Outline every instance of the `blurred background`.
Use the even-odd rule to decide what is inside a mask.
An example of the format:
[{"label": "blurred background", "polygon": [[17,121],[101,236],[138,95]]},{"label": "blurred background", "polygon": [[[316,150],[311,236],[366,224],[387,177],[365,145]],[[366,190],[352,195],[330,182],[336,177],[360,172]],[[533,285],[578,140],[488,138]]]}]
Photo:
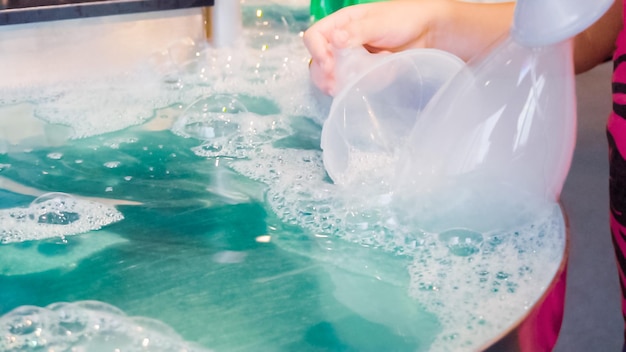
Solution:
[{"label": "blurred background", "polygon": [[608,178],[608,159],[605,126],[611,107],[611,80],[612,63],[606,63],[592,70],[577,76],[578,122],[578,139],[572,166],[562,194],[562,202],[568,216],[571,236],[570,257],[568,270],[565,313],[561,334],[555,350],[560,352],[583,351],[621,351],[624,325],[621,313],[619,284],[609,227]]}]

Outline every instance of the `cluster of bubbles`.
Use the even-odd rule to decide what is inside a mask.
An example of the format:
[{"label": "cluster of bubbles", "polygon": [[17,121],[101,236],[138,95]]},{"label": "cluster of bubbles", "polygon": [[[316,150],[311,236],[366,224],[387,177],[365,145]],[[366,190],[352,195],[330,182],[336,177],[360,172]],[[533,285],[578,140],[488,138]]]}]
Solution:
[{"label": "cluster of bubbles", "polygon": [[553,209],[531,223],[515,229],[493,231],[482,233],[460,228],[426,236],[423,250],[413,257],[412,263],[409,267],[410,283],[409,293],[427,306],[431,311],[439,316],[445,331],[433,344],[433,350],[468,349],[493,338],[495,332],[509,328],[512,323],[528,312],[550,284],[561,262],[565,239],[565,227],[560,208],[555,205]]},{"label": "cluster of bubbles", "polygon": [[96,230],[123,219],[123,215],[114,208],[100,203],[76,198],[68,194],[57,192],[52,192],[40,196],[31,202],[27,208],[18,208],[0,209],[0,221],[3,225],[0,231],[0,244],[37,240],[74,235]]},{"label": "cluster of bubbles", "polygon": [[168,326],[161,322],[143,317],[129,317],[120,310],[103,302],[93,301],[80,301],[71,303],[55,303],[45,307],[21,306],[0,317],[0,351],[46,351],[50,352],[71,351],[119,351],[132,352],[136,351],[191,352],[197,351],[208,352],[204,348],[185,341]]},{"label": "cluster of bubbles", "polygon": [[[261,154],[233,163],[232,167],[240,173],[269,185],[265,200],[282,221],[309,230],[322,253],[317,258],[361,275],[365,274],[393,285],[397,284],[399,275],[391,270],[372,270],[375,265],[372,252],[384,251],[396,257],[408,258],[409,287],[408,294],[424,305],[440,319],[444,331],[434,341],[435,350],[467,349],[479,346],[522,316],[542,294],[551,281],[561,262],[565,240],[565,228],[558,204],[530,222],[514,228],[480,232],[465,228],[453,228],[436,232],[430,232],[400,221],[389,206],[390,199],[386,196],[368,197],[368,190],[342,189],[328,183],[323,172],[321,157],[317,151],[285,150],[266,146]],[[346,241],[369,249],[369,254],[355,258],[354,248],[347,253],[337,241]],[[334,258],[343,254],[353,259],[347,261]],[[297,247],[298,243],[288,241],[282,245]]]},{"label": "cluster of bubbles", "polygon": [[[434,343],[438,350],[465,349],[475,347],[486,341],[524,314],[542,294],[556,271],[562,258],[565,231],[559,207],[555,206],[542,215],[511,229],[480,232],[465,228],[455,228],[432,232],[402,221],[390,206],[390,196],[370,189],[341,188],[330,183],[325,175],[320,151],[276,147],[276,139],[272,137],[253,148],[242,148],[238,154],[231,147],[209,148],[195,148],[198,155],[220,158],[236,158],[230,165],[237,172],[267,185],[266,202],[282,222],[305,229],[312,234],[321,251],[332,254],[321,254],[317,258],[361,275],[365,274],[392,284],[401,281],[393,270],[373,270],[374,264],[371,254],[347,261],[338,259],[342,245],[337,241],[344,241],[374,250],[410,258],[408,293],[435,313],[440,320],[443,330]],[[252,113],[238,114],[232,119],[243,125],[263,125],[268,117]],[[249,140],[251,135],[248,129],[232,129],[228,141]],[[286,249],[298,251],[298,242],[287,241],[279,242]],[[282,134],[276,134],[275,138],[282,138]]]},{"label": "cluster of bubbles", "polygon": [[251,153],[257,152],[265,145],[279,138],[289,136],[289,127],[285,119],[279,116],[268,116],[264,118],[255,113],[249,111],[237,96],[217,94],[197,100],[184,110],[180,117],[176,120],[171,129],[172,132],[186,138],[194,138],[202,142],[199,146],[193,149],[196,154],[206,157],[246,158]]}]

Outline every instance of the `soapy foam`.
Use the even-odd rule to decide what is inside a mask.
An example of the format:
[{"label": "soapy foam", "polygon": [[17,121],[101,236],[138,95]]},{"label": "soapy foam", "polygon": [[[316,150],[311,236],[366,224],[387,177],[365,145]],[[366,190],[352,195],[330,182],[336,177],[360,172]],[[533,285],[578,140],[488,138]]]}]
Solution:
[{"label": "soapy foam", "polygon": [[360,150],[351,146],[348,155],[348,167],[345,172],[335,175],[333,179],[336,184],[347,185],[355,183],[374,184],[379,183],[383,183],[387,184],[388,180],[392,180],[395,166],[399,158],[396,154],[381,152],[371,152]]},{"label": "soapy foam", "polygon": [[[276,143],[296,131],[289,121],[298,115],[321,123],[326,115],[325,103],[308,84],[308,54],[301,43],[300,34],[287,24],[294,19],[289,16],[280,16],[272,20],[261,19],[248,22],[243,35],[248,39],[234,48],[214,49],[198,43],[179,43],[154,57],[151,72],[159,72],[157,81],[140,71],[101,82],[89,82],[90,90],[82,89],[81,82],[62,85],[51,92],[49,87],[33,90],[28,98],[9,96],[3,102],[34,101],[37,116],[45,121],[72,126],[76,138],[118,130],[143,123],[154,116],[154,109],[180,104],[189,108],[179,109],[170,130],[183,138],[195,138],[199,143],[193,150],[197,155],[227,162],[237,172],[267,185],[266,203],[284,223],[298,226],[315,235],[409,258],[407,294],[437,313],[443,330],[434,343],[438,350],[475,348],[519,317],[542,293],[560,262],[564,244],[564,228],[558,211],[522,228],[482,234],[483,241],[473,245],[478,249],[465,256],[450,254],[450,241],[441,241],[439,233],[429,232],[399,220],[390,205],[391,197],[385,185],[373,189],[343,188],[330,184],[324,171],[320,150],[277,147]],[[203,111],[192,106],[217,95],[225,96],[240,102],[243,107],[226,111]],[[243,96],[264,97],[278,106],[279,112],[267,114],[260,109],[252,109],[239,99]],[[18,228],[21,224],[15,219],[28,217],[13,209],[4,216]],[[13,241],[26,239],[24,230],[14,230],[4,237]],[[377,156],[360,159],[364,169],[376,168]],[[193,60],[179,53],[186,51],[193,53]]]},{"label": "soapy foam", "polygon": [[0,222],[3,226],[0,230],[0,244],[37,240],[74,235],[96,230],[123,219],[123,215],[114,208],[97,202],[75,198],[67,194],[55,192],[42,195],[36,199],[26,208],[18,208],[0,209]]},{"label": "soapy foam", "polygon": [[[469,254],[461,256],[450,247],[456,245],[448,240],[442,242],[440,235],[401,224],[388,206],[390,197],[386,194],[361,198],[351,193],[359,191],[341,189],[327,183],[320,171],[321,161],[318,152],[303,153],[299,151],[273,150],[265,147],[262,156],[258,155],[248,160],[233,163],[233,167],[241,173],[270,185],[267,195],[267,202],[275,213],[286,223],[302,227],[321,237],[339,238],[374,250],[381,250],[413,258],[412,263],[407,269],[410,275],[408,293],[438,316],[444,331],[435,340],[433,348],[437,350],[452,350],[477,347],[523,315],[541,295],[554,275],[562,258],[565,230],[558,206],[554,205],[553,211],[520,228],[482,233],[482,241],[476,240]],[[333,251],[332,242],[327,249]]]},{"label": "soapy foam", "polygon": [[[549,284],[561,261],[564,248],[565,230],[559,207],[555,206],[553,213],[526,226],[515,230],[505,231],[495,231],[484,235],[484,241],[477,246],[480,252],[467,256],[455,255],[453,249],[434,236],[427,236],[425,247],[429,249],[415,256],[409,268],[411,279],[409,294],[422,302],[440,317],[443,325],[449,327],[443,335],[438,338],[432,346],[433,350],[454,350],[454,347],[465,349],[494,337],[494,331],[502,331],[531,308]],[[446,340],[452,337],[456,340],[453,342]]]},{"label": "soapy foam", "polygon": [[129,351],[151,351],[178,352],[209,351],[201,347],[184,341],[169,327],[159,321],[140,317],[129,317],[117,308],[102,302],[92,301],[81,301],[72,303],[58,302],[46,307],[22,306],[0,317],[0,350],[5,351],[43,350],[48,351]]}]

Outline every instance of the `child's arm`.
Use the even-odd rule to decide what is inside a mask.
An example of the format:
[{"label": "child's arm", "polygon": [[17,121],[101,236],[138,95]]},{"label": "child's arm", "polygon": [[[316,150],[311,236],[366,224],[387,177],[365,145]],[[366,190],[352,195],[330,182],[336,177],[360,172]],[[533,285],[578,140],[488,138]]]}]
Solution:
[{"label": "child's arm", "polygon": [[[322,91],[334,95],[334,61],[332,48],[354,47],[362,45],[372,52],[387,51],[393,52],[411,48],[429,47],[448,51],[466,60],[481,52],[510,29],[515,3],[475,3],[452,0],[393,0],[389,1],[352,6],[342,9],[319,21],[304,33],[304,42],[312,56],[311,75],[313,81]],[[613,6],[600,20],[576,37],[574,43],[574,57],[576,73],[583,72],[610,58],[618,34],[622,27],[622,0],[616,0]]]},{"label": "child's arm", "polygon": [[599,64],[610,59],[615,48],[616,39],[623,26],[622,19],[623,0],[616,0],[609,10],[595,23],[577,36],[574,40],[574,57],[575,69],[577,73],[585,72]]},{"label": "child's arm", "polygon": [[315,84],[323,91],[332,95],[334,91],[334,62],[332,48],[354,47],[362,45],[372,52],[387,51],[394,52],[411,48],[429,47],[449,51],[466,60],[480,52],[509,30],[515,3],[474,3],[451,0],[393,0],[389,1],[357,5],[344,8],[319,21],[304,33],[304,42],[312,56],[311,76]]}]

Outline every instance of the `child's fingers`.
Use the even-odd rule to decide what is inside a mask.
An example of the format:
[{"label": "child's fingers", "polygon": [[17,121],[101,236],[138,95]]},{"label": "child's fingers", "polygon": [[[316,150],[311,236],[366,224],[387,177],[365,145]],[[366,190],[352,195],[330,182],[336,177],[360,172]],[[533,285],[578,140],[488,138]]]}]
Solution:
[{"label": "child's fingers", "polygon": [[322,62],[326,60],[330,54],[329,49],[329,40],[325,36],[317,27],[313,26],[304,33],[303,41],[307,49],[311,55],[313,60],[317,62]]},{"label": "child's fingers", "polygon": [[382,33],[386,32],[385,24],[381,20],[380,15],[376,15],[380,10],[377,3],[368,3],[344,8],[337,12],[337,15],[334,21],[334,28],[331,39],[334,46],[341,48],[351,48],[358,47],[378,41]]},{"label": "child's fingers", "polygon": [[322,65],[314,60],[313,60],[310,67],[310,76],[314,84],[324,93],[330,95],[334,95],[334,76],[333,72]]}]

